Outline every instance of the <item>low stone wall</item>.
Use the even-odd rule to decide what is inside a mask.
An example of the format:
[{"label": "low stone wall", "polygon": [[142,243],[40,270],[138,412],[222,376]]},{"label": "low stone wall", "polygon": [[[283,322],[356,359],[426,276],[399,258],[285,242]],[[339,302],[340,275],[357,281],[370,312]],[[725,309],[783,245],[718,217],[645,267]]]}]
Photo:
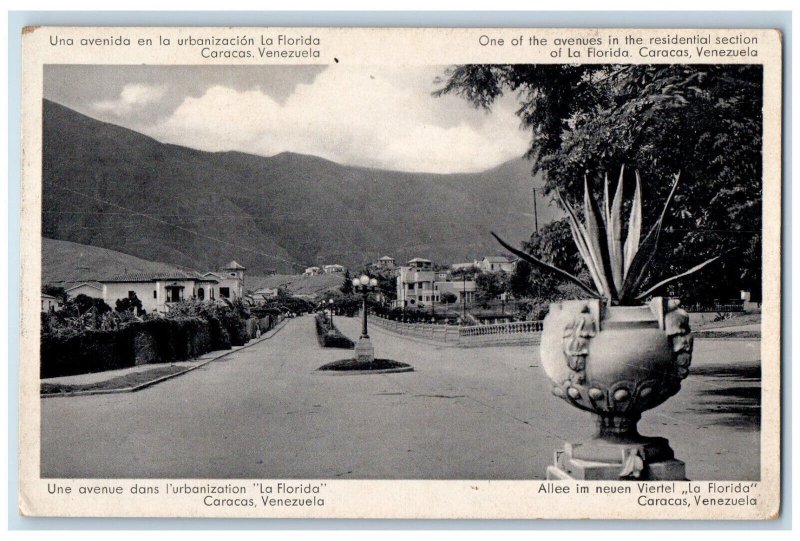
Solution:
[{"label": "low stone wall", "polygon": [[540,343],[541,327],[541,321],[518,322],[487,325],[464,326],[442,325],[415,323],[405,323],[371,316],[370,323],[388,331],[407,336],[431,340],[460,347],[482,347],[500,345],[531,345]]}]

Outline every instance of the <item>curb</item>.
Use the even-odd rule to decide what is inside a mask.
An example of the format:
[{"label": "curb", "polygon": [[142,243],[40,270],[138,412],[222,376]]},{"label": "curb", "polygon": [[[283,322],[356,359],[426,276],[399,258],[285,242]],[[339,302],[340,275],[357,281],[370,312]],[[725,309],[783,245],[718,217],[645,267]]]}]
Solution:
[{"label": "curb", "polygon": [[187,373],[207,365],[228,355],[242,350],[260,343],[273,337],[287,324],[288,319],[284,319],[281,324],[272,329],[273,332],[263,335],[258,339],[252,340],[244,345],[230,350],[226,350],[218,356],[205,360],[195,365],[187,367],[186,370],[167,375],[130,387],[115,389],[103,389],[54,393],[40,394],[40,398],[44,398],[114,394],[135,392]]},{"label": "curb", "polygon": [[340,376],[357,375],[372,375],[413,372],[415,367],[409,366],[407,367],[392,368],[377,370],[353,370],[349,371],[341,370],[318,370],[314,371],[314,374],[321,375]]}]

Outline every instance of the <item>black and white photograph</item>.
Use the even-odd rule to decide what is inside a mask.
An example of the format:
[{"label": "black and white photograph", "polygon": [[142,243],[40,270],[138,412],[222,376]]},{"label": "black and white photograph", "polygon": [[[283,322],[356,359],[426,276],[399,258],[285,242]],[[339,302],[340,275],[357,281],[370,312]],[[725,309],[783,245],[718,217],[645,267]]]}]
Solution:
[{"label": "black and white photograph", "polygon": [[756,65],[534,65],[197,67],[49,65],[44,71],[41,337],[42,477],[149,478],[550,479],[759,480],[760,383],[762,68]]}]

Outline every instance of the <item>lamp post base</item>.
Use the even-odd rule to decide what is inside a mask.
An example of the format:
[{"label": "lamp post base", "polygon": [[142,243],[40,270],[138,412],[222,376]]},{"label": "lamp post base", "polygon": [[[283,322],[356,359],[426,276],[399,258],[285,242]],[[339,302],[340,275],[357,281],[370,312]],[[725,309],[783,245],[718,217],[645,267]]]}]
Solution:
[{"label": "lamp post base", "polygon": [[372,363],[374,360],[374,349],[368,336],[361,336],[355,347],[355,357],[359,363]]}]

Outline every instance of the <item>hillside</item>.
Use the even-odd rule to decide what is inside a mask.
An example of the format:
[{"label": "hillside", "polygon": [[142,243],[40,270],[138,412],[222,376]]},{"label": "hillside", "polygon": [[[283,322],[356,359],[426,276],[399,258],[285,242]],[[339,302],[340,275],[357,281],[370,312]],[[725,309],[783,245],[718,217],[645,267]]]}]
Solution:
[{"label": "hillside", "polygon": [[318,295],[325,292],[339,289],[343,283],[343,274],[325,274],[309,276],[297,275],[282,275],[276,274],[265,276],[252,276],[246,275],[245,280],[245,288],[248,290],[255,290],[261,288],[274,288],[285,287],[291,295]]},{"label": "hillside", "polygon": [[[477,174],[415,174],[340,165],[317,157],[286,153],[267,158],[235,152],[211,153],[165,144],[128,129],[95,120],[45,99],[43,127],[43,235],[51,238],[103,247],[146,259],[200,269],[215,268],[232,258],[243,263],[253,275],[271,272],[296,273],[308,265],[337,262],[355,268],[386,253],[402,261],[418,255],[446,263],[502,252],[488,232],[492,229],[515,243],[527,238],[533,229],[531,188],[542,183],[530,177],[530,164],[520,159]],[[538,204],[540,226],[552,220],[559,212],[541,199]]]},{"label": "hillside", "polygon": [[54,285],[70,284],[76,282],[91,281],[129,272],[162,272],[174,270],[177,266],[168,264],[146,260],[123,253],[99,247],[79,244],[71,242],[42,238],[42,283]]}]

